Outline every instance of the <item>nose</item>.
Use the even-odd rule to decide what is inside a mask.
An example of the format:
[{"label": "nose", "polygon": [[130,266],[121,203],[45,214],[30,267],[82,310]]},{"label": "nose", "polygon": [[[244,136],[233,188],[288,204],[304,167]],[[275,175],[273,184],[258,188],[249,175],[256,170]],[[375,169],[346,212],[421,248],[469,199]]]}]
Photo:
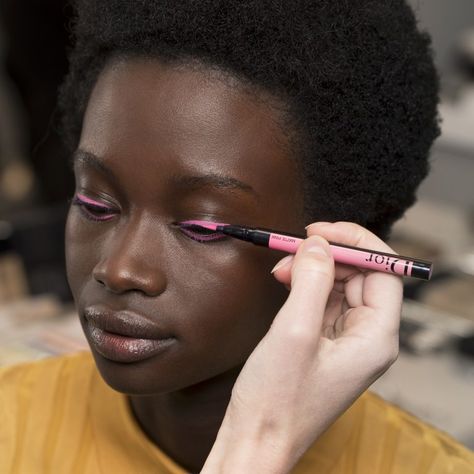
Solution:
[{"label": "nose", "polygon": [[120,228],[116,227],[110,236],[104,242],[101,248],[101,257],[93,270],[93,278],[111,292],[118,294],[130,291],[138,291],[150,296],[157,296],[165,290],[167,284],[165,272],[160,260],[162,256],[162,245],[158,236],[153,237],[156,233],[156,225],[153,231],[145,220],[134,219],[125,224]]}]

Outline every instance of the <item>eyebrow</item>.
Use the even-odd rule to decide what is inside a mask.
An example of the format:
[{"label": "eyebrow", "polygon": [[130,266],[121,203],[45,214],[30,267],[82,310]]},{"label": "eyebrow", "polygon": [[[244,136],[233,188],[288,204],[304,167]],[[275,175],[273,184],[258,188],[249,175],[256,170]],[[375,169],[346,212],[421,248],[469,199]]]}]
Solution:
[{"label": "eyebrow", "polygon": [[108,177],[115,182],[119,182],[116,176],[111,169],[106,166],[97,156],[89,152],[83,150],[77,149],[72,154],[70,158],[70,164],[72,169],[76,163],[82,165],[93,168],[99,171]]},{"label": "eyebrow", "polygon": [[[182,175],[176,174],[171,176],[171,181],[176,187],[196,189],[207,187],[212,187],[218,189],[229,191],[236,190],[240,190],[252,195],[258,199],[259,195],[252,186],[233,177],[227,175],[223,175],[215,173],[207,173],[196,175]],[[78,149],[70,156],[70,165],[72,166],[76,163],[94,168],[108,177],[114,182],[118,183],[117,177],[111,169],[105,165],[105,163],[93,153]]]}]

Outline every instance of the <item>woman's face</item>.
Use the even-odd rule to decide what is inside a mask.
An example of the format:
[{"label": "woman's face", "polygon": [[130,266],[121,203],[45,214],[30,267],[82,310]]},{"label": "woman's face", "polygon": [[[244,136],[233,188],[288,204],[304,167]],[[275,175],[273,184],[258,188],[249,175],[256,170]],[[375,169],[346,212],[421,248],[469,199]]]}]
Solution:
[{"label": "woman's face", "polygon": [[273,228],[301,234],[305,224],[299,215],[303,202],[293,162],[285,145],[288,141],[277,124],[277,112],[239,87],[220,79],[217,72],[167,66],[155,60],[131,59],[109,64],[100,75],[89,100],[78,150],[75,154],[76,199],[69,212],[66,231],[67,274],[83,328],[102,376],[115,389],[130,394],[148,394],[175,391],[240,368],[266,331],[289,293],[270,273],[271,268],[284,254],[230,238],[199,242],[176,226],[176,222],[195,219]]}]

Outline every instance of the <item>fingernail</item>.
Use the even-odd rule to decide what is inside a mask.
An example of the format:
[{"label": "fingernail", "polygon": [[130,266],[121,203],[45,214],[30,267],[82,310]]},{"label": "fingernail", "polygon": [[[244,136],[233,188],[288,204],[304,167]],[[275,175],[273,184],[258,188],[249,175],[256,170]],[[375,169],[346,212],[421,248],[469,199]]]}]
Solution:
[{"label": "fingernail", "polygon": [[308,252],[313,253],[317,253],[322,254],[328,256],[328,251],[326,247],[323,243],[323,239],[316,237],[314,237],[306,241],[304,249]]},{"label": "fingernail", "polygon": [[310,224],[305,227],[305,229],[309,229],[308,228],[313,225],[321,226],[325,226],[331,224],[330,222],[326,222],[320,221],[322,222],[315,222]]},{"label": "fingernail", "polygon": [[277,270],[285,265],[289,262],[294,258],[293,255],[288,255],[275,265],[275,266],[271,271],[271,273],[273,273]]}]

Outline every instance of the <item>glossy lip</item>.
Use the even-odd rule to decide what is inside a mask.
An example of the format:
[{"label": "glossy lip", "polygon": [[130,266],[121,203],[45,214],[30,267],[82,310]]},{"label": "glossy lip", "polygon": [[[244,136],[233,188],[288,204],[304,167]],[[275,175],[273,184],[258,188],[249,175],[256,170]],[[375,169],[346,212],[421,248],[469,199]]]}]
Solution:
[{"label": "glossy lip", "polygon": [[91,306],[84,309],[84,314],[89,340],[97,352],[107,359],[119,362],[129,363],[147,359],[169,348],[176,340],[175,338],[146,317],[130,310],[114,311],[103,306]]}]

